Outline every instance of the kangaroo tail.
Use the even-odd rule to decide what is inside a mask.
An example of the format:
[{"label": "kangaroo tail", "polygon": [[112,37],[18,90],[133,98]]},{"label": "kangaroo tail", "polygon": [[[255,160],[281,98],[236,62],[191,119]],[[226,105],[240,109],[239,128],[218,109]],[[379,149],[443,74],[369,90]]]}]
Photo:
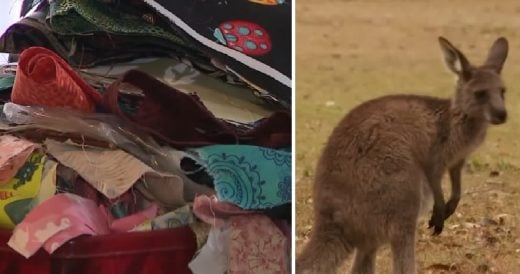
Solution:
[{"label": "kangaroo tail", "polygon": [[309,241],[297,258],[296,263],[296,274],[323,274],[336,273],[337,270],[354,250],[354,248],[348,241],[343,232],[343,230],[335,225],[320,224],[316,224],[313,230]]}]

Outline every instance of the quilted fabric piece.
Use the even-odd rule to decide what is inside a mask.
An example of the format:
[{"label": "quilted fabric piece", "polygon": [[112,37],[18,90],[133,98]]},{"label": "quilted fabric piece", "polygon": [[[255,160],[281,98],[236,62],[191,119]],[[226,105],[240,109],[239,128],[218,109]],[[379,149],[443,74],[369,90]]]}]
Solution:
[{"label": "quilted fabric piece", "polygon": [[68,107],[82,111],[89,112],[93,112],[97,104],[101,103],[102,97],[98,92],[81,78],[63,59],[53,52],[47,49],[39,47],[32,47],[23,51],[20,56],[19,63],[11,98],[12,102],[23,105],[55,107]]},{"label": "quilted fabric piece", "polygon": [[235,216],[230,219],[230,224],[231,228],[229,242],[228,274],[237,274],[241,273],[256,274],[279,274],[288,273],[287,239],[268,217],[261,215],[248,215],[246,216]]}]

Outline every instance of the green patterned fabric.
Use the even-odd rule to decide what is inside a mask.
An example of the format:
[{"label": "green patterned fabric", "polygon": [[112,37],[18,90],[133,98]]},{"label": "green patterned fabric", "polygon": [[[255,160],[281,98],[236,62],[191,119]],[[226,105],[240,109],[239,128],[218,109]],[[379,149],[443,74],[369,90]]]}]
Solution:
[{"label": "green patterned fabric", "polygon": [[50,14],[47,20],[50,27],[54,32],[70,35],[85,34],[100,32],[106,32],[121,35],[125,35],[162,38],[183,46],[188,46],[181,38],[174,33],[149,23],[139,16],[134,14],[124,13],[109,5],[101,3],[95,0],[55,0],[50,2]]}]

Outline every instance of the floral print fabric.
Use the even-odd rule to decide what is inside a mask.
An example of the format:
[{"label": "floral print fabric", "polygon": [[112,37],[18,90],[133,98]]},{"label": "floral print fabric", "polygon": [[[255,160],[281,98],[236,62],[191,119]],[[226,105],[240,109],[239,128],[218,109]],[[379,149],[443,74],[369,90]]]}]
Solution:
[{"label": "floral print fabric", "polygon": [[235,216],[230,219],[229,252],[228,266],[229,266],[228,274],[256,274],[277,274],[288,273],[287,239],[272,221],[268,217],[261,215],[249,215],[245,216]]},{"label": "floral print fabric", "polygon": [[0,151],[2,151],[2,154],[0,158],[0,185],[6,183],[15,176],[19,169],[22,167],[36,147],[36,144],[13,136],[8,135],[0,136]]}]

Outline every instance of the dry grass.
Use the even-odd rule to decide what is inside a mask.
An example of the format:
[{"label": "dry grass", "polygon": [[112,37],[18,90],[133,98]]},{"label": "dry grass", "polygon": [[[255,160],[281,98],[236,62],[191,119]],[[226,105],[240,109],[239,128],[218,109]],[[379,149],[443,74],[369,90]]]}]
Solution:
[{"label": "dry grass", "polygon": [[[301,248],[312,225],[310,190],[316,161],[327,137],[340,118],[353,107],[368,99],[395,92],[427,94],[444,97],[452,95],[454,77],[445,69],[437,41],[439,34],[447,37],[475,63],[482,61],[491,43],[501,34],[510,40],[510,55],[504,70],[504,78],[508,86],[507,100],[510,119],[506,125],[492,128],[485,143],[471,158],[463,176],[464,195],[456,214],[446,222],[445,231],[438,237],[431,237],[423,219],[420,225],[417,247],[417,260],[419,273],[520,273],[520,185],[517,180],[520,175],[519,127],[520,121],[520,77],[520,1],[514,0],[493,1],[481,0],[433,0],[411,1],[399,0],[371,1],[297,0],[297,20],[297,90],[297,155],[296,180],[297,202],[297,253]],[[383,248],[378,258],[378,273],[391,273],[391,262],[388,248]],[[499,176],[490,176],[491,171],[499,171]]]}]

